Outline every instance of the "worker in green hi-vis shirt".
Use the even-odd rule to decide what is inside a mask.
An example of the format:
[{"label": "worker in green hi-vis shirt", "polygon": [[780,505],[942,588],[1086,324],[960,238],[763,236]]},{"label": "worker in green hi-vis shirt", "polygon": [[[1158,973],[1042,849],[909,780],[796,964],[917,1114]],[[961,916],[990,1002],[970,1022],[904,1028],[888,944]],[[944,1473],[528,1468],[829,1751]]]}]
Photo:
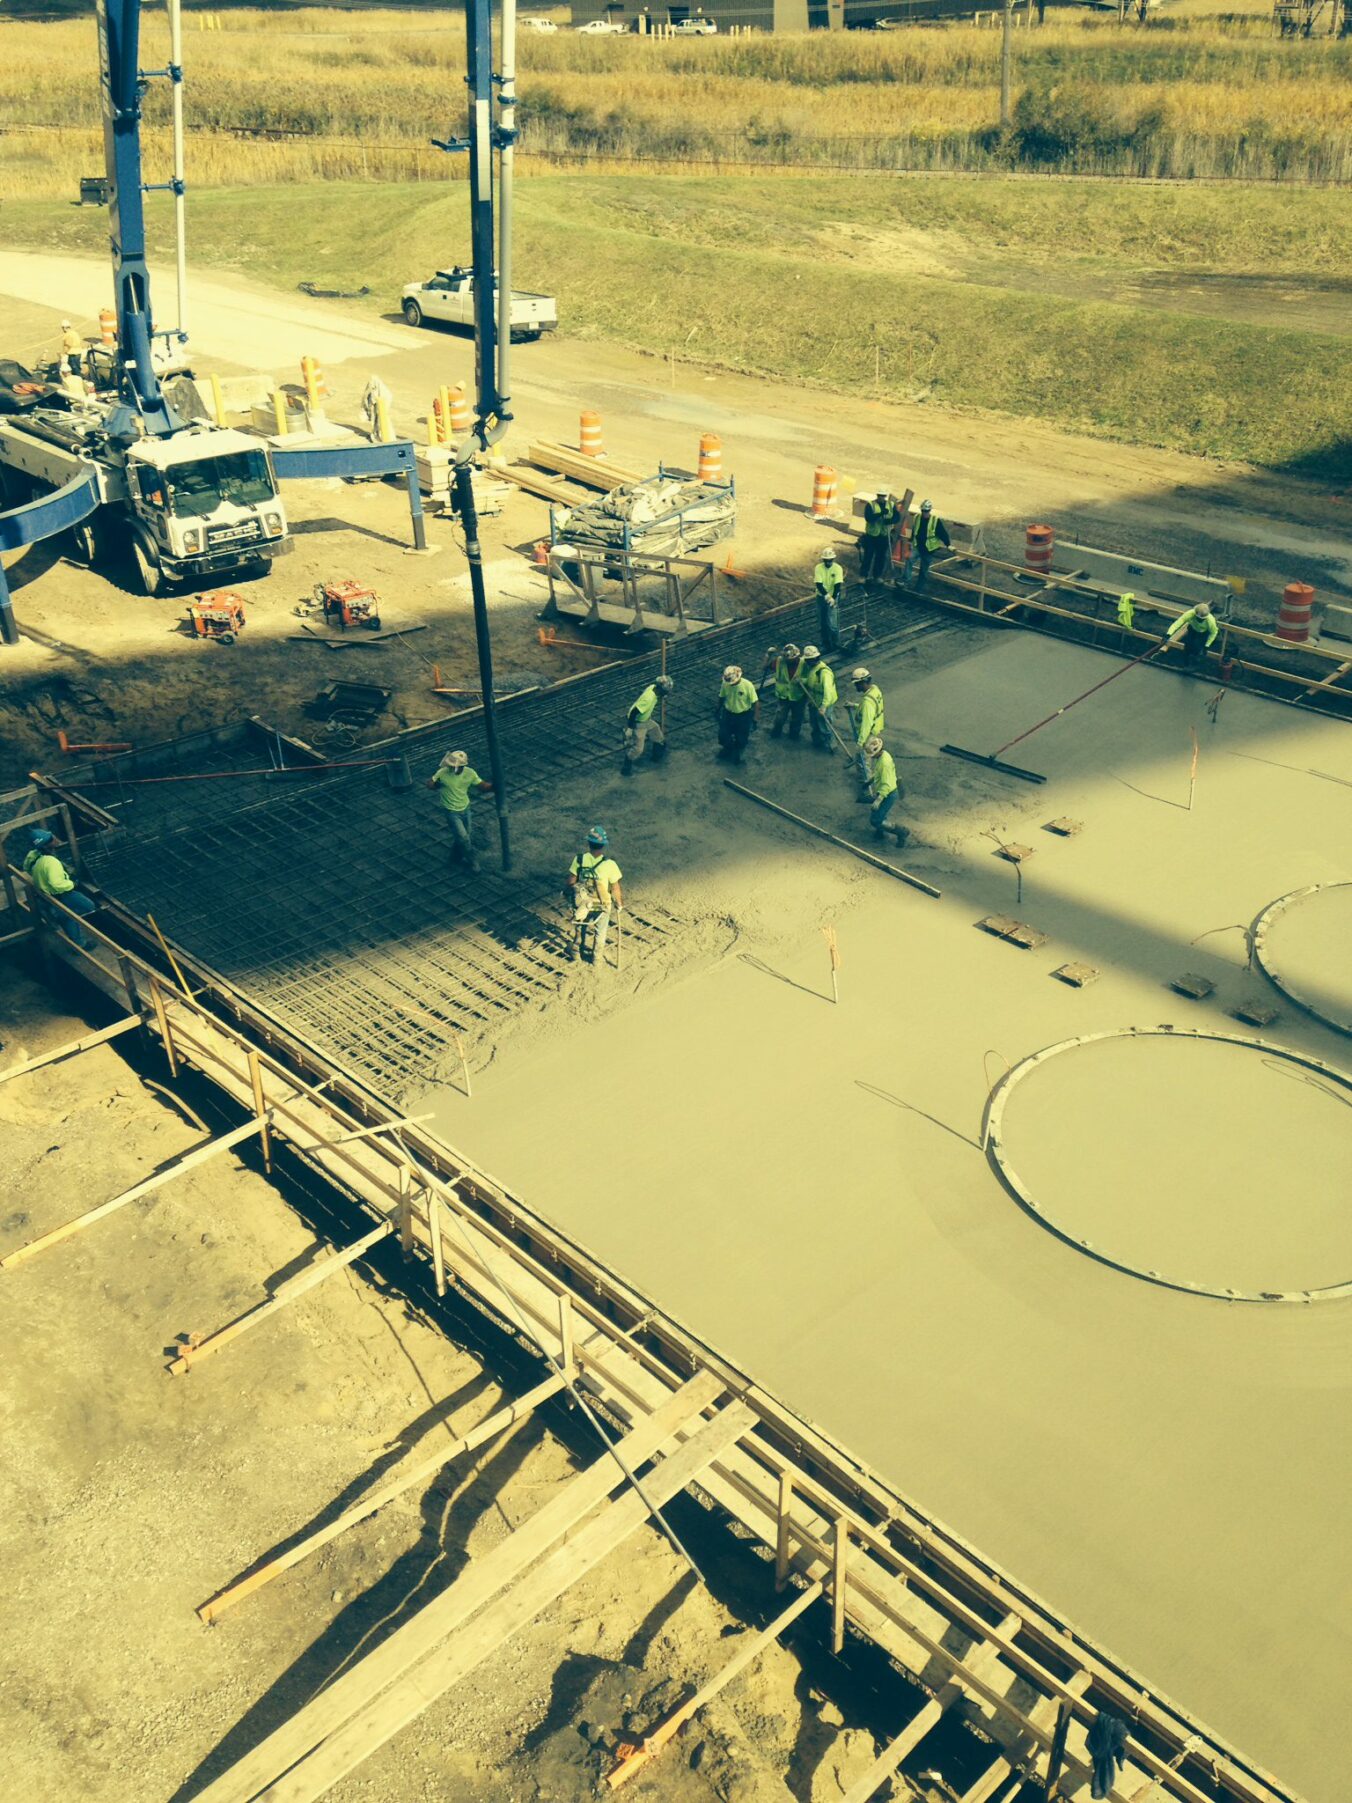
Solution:
[{"label": "worker in green hi-vis shirt", "polygon": [[468,755],[463,749],[447,752],[426,786],[439,791],[439,799],[451,837],[452,858],[464,857],[471,871],[478,871],[478,865],[472,845],[472,798],[477,795],[492,792],[492,784],[484,781],[469,765]]}]

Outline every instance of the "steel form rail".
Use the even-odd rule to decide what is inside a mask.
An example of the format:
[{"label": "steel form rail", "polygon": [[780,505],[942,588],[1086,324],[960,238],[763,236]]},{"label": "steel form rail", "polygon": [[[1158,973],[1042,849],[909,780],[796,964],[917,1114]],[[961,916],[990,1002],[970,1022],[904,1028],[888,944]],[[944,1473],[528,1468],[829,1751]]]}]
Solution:
[{"label": "steel form rail", "polygon": [[[128,950],[86,919],[92,952],[59,940],[52,949],[121,1006],[141,1016],[148,1039],[159,1038],[170,1064],[195,1067],[249,1114],[267,1104],[274,1132],[367,1213],[386,1220],[407,1207],[412,1183],[439,1196],[456,1231],[448,1248],[431,1225],[433,1205],[416,1222],[402,1212],[408,1243],[428,1258],[434,1232],[456,1290],[514,1334],[524,1325],[546,1357],[562,1358],[566,1344],[594,1398],[625,1420],[698,1370],[710,1370],[755,1409],[757,1427],[699,1481],[699,1487],[775,1555],[776,1582],[826,1582],[838,1647],[847,1622],[931,1691],[957,1695],[970,1726],[997,1745],[1006,1768],[1038,1780],[1062,1719],[1072,1720],[1076,1739],[1061,1772],[1073,1791],[1087,1775],[1082,1730],[1098,1708],[1109,1707],[1132,1723],[1128,1765],[1110,1793],[1113,1803],[1130,1803],[1150,1779],[1170,1803],[1299,1803],[1295,1793],[1249,1762],[1066,1624],[1041,1602],[791,1411],[461,1155],[410,1125],[394,1145],[377,1136],[339,1147],[315,1124],[319,1116],[342,1133],[398,1122],[400,1113],[343,1066],[254,1009],[239,993],[190,955],[181,960],[200,993],[189,999],[151,959]],[[982,1649],[999,1663],[998,1680],[963,1663]],[[129,935],[143,935],[142,923],[115,904],[108,910]],[[9,905],[27,915],[26,879],[18,878]]]}]

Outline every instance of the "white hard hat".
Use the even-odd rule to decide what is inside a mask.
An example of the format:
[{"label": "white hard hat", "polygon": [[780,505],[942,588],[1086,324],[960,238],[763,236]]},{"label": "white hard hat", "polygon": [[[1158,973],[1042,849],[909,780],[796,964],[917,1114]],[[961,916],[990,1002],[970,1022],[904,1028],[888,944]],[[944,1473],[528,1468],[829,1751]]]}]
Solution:
[{"label": "white hard hat", "polygon": [[1194,611],[1197,617],[1205,618],[1210,616],[1211,610],[1209,603],[1203,601],[1196,604]]},{"label": "white hard hat", "polygon": [[799,647],[794,643],[790,642],[785,644],[782,651],[782,655],[787,659],[792,660],[800,657],[802,654]]},{"label": "white hard hat", "polygon": [[868,682],[871,680],[870,671],[865,666],[858,666],[851,672],[852,680],[856,682]]},{"label": "white hard hat", "polygon": [[68,319],[66,319],[61,322],[62,329],[65,330],[71,329],[73,323]]},{"label": "white hard hat", "polygon": [[674,679],[666,675],[659,675],[654,681],[653,686],[661,692],[668,693],[674,689]]},{"label": "white hard hat", "polygon": [[722,680],[726,683],[735,683],[741,681],[743,672],[740,666],[732,664],[724,668]]},{"label": "white hard hat", "polygon": [[832,560],[837,554],[835,546],[826,546],[823,552],[823,560]]},{"label": "white hard hat", "polygon": [[868,756],[875,757],[883,751],[883,741],[881,737],[875,735],[866,741],[863,749]]},{"label": "white hard hat", "polygon": [[468,763],[468,754],[463,750],[451,750],[443,758],[440,766],[457,772],[467,767]]},{"label": "white hard hat", "polygon": [[814,644],[808,644],[803,647],[802,656],[806,659],[815,659],[821,656],[820,649]]}]

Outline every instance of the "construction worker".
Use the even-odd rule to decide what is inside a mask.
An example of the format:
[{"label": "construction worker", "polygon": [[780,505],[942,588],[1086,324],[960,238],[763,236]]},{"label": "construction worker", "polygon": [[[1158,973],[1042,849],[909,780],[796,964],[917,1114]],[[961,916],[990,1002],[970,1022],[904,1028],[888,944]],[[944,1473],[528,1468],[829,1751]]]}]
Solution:
[{"label": "construction worker", "polygon": [[1119,598],[1116,609],[1118,625],[1129,631],[1133,629],[1136,595],[1131,591],[1125,591]]},{"label": "construction worker", "polygon": [[933,509],[932,503],[927,499],[922,501],[912,540],[912,567],[915,572],[912,586],[922,590],[926,585],[930,560],[940,549],[949,547],[951,542],[947,528]]},{"label": "construction worker", "polygon": [[783,646],[776,658],[773,674],[776,709],[774,723],[771,729],[771,737],[779,739],[787,725],[791,739],[796,740],[800,737],[806,703],[806,695],[803,680],[805,666],[802,652],[796,644],[788,643]]},{"label": "construction worker", "polygon": [[829,545],[823,552],[814,572],[818,609],[818,636],[824,649],[829,652],[839,649],[839,606],[845,578],[834,547]]},{"label": "construction worker", "polygon": [[882,736],[885,729],[885,709],[881,689],[873,682],[868,667],[858,666],[850,674],[855,697],[847,703],[854,727],[855,768],[859,783],[859,800],[871,800],[869,762],[865,747],[872,738]]},{"label": "construction worker", "polygon": [[70,320],[63,320],[61,327],[61,351],[65,369],[68,373],[78,376],[82,373],[82,365],[86,346],[82,334],[75,328]]},{"label": "construction worker", "polygon": [[453,750],[446,754],[426,786],[440,791],[440,801],[451,836],[452,859],[464,858],[472,872],[479,868],[472,846],[472,797],[492,792],[492,784],[484,781],[469,765],[468,754],[462,750]]},{"label": "construction worker", "polygon": [[893,756],[885,748],[881,737],[875,735],[869,739],[864,748],[869,768],[869,791],[872,804],[869,820],[874,839],[883,840],[888,830],[894,834],[899,845],[904,844],[909,835],[906,828],[899,825],[887,828],[886,821],[900,795]]},{"label": "construction worker", "polygon": [[719,759],[739,764],[754,725],[758,725],[760,716],[759,694],[755,685],[744,677],[741,667],[734,664],[724,668],[718,700]]},{"label": "construction worker", "polygon": [[[89,916],[95,912],[95,903],[78,889],[70,872],[55,850],[55,838],[51,831],[35,827],[29,834],[31,847],[23,862],[23,871],[31,880],[42,902],[53,899],[78,916]],[[54,922],[65,937],[78,947],[88,948],[92,941],[76,921],[56,910],[43,907],[44,914]]]},{"label": "construction worker", "polygon": [[860,579],[867,583],[881,582],[889,575],[892,535],[897,521],[897,505],[895,495],[880,491],[874,498],[865,503],[864,512],[865,526],[860,548]]},{"label": "construction worker", "polygon": [[1196,606],[1181,613],[1168,631],[1164,642],[1167,646],[1182,638],[1185,668],[1192,669],[1204,661],[1205,655],[1217,638],[1219,629],[1208,602],[1199,602]]},{"label": "construction worker", "polygon": [[599,962],[607,937],[612,914],[623,910],[622,871],[608,852],[608,835],[602,826],[593,826],[589,832],[585,849],[571,860],[567,881],[567,890],[574,904],[574,923],[576,929],[570,956],[575,959],[580,952],[585,927],[595,917],[592,962]]},{"label": "construction worker", "polygon": [[834,711],[839,696],[834,673],[815,644],[803,647],[804,676],[802,680],[807,702],[813,747],[834,756],[835,742]]},{"label": "construction worker", "polygon": [[648,751],[652,762],[660,762],[667,750],[664,729],[658,716],[659,701],[674,691],[674,680],[668,676],[659,674],[642,692],[628,711],[624,733],[624,759],[621,773],[627,777],[632,775],[634,762],[642,757],[648,740],[652,741]]},{"label": "construction worker", "polygon": [[385,424],[389,425],[393,397],[390,389],[378,375],[372,374],[369,378],[361,399],[362,413],[367,422],[368,434],[374,443],[382,439],[381,423],[381,411],[383,403]]}]

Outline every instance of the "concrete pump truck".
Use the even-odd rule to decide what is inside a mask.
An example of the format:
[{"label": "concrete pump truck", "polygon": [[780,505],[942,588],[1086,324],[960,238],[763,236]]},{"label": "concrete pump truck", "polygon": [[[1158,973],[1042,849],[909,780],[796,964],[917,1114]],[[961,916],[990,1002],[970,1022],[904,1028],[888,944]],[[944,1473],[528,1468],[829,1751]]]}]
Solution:
[{"label": "concrete pump truck", "polygon": [[[260,439],[223,427],[172,403],[151,356],[154,332],[146,254],[140,138],[141,98],[147,77],[139,68],[140,0],[96,0],[117,342],[110,369],[95,391],[81,381],[44,391],[29,405],[0,418],[0,506],[15,507],[61,490],[84,496],[83,513],[66,531],[78,558],[93,563],[131,557],[143,591],[153,596],[174,583],[259,574],[291,544],[271,451]],[[176,84],[182,81],[176,49],[166,74]],[[181,171],[167,186],[182,195]]]}]

